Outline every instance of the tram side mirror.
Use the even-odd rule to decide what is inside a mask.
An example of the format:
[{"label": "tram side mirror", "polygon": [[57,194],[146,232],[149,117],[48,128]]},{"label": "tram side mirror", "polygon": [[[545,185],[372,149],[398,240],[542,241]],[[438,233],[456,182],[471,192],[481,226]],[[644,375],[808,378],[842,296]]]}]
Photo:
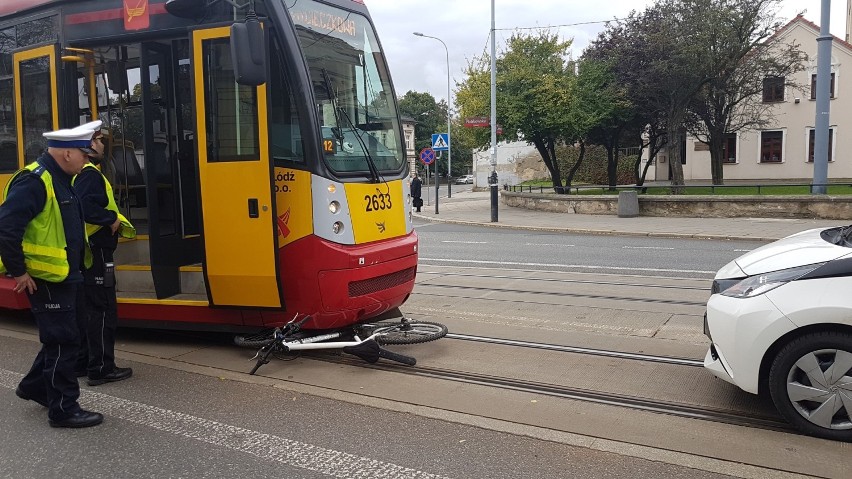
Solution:
[{"label": "tram side mirror", "polygon": [[243,23],[234,23],[231,28],[231,50],[235,79],[238,84],[250,86],[258,86],[267,82],[267,71],[266,62],[267,52],[263,29],[259,21],[255,18],[249,18]]},{"label": "tram side mirror", "polygon": [[206,3],[205,0],[168,0],[165,4],[165,8],[168,13],[174,16],[182,18],[197,18],[202,14]]}]

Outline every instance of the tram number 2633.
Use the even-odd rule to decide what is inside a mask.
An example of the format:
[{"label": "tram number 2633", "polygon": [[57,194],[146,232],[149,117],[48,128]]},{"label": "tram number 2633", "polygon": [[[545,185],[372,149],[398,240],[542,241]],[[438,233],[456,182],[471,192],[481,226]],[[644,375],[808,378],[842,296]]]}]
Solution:
[{"label": "tram number 2633", "polygon": [[368,212],[384,210],[390,210],[393,205],[391,199],[391,195],[382,193],[377,188],[376,194],[370,195],[365,195],[364,199],[366,204],[365,211]]}]

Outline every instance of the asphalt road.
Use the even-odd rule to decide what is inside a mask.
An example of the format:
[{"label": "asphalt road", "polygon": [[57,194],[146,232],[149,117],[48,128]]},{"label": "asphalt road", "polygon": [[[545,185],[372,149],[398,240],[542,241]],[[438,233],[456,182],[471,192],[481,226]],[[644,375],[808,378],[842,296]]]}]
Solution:
[{"label": "asphalt road", "polygon": [[[13,389],[39,349],[34,336],[22,335],[0,317],[0,419],[7,434],[0,444],[0,477],[30,478],[55,477],[331,477],[600,478],[670,477],[701,478],[727,477],[695,467],[714,454],[708,448],[696,456],[668,460],[669,451],[657,449],[656,462],[632,450],[632,444],[589,437],[589,448],[527,434],[524,425],[548,424],[547,416],[503,419],[504,428],[492,428],[488,420],[503,418],[504,411],[464,413],[467,406],[447,409],[420,404],[452,404],[455,398],[477,397],[470,407],[499,407],[503,399],[487,389],[475,394],[461,386],[449,384],[425,392],[410,402],[360,391],[381,378],[383,388],[404,388],[413,384],[390,373],[383,374],[305,360],[264,365],[263,377],[247,376],[250,352],[233,350],[225,338],[214,335],[173,348],[164,332],[162,356],[140,345],[121,347],[137,354],[119,361],[135,368],[132,380],[83,390],[82,405],[106,413],[106,421],[98,427],[77,431],[48,428],[44,408],[16,397]],[[634,293],[613,291],[611,286],[580,286],[569,282],[530,286],[555,292],[526,298],[517,280],[510,280],[518,295],[496,303],[486,291],[475,290],[500,278],[454,278],[441,273],[475,267],[480,275],[492,268],[532,271],[531,277],[578,272],[617,275],[658,276],[650,281],[692,284],[711,277],[717,269],[746,250],[759,246],[754,243],[570,235],[418,223],[421,261],[424,271],[407,308],[424,312],[464,333],[493,325],[515,338],[552,341],[582,341],[578,346],[625,347],[651,352],[662,347],[704,351],[699,325],[696,307],[626,301]],[[443,351],[458,344],[440,341],[421,346],[417,354],[425,365],[452,368],[478,354],[489,358],[490,348],[456,357]],[[720,457],[724,462],[716,471],[746,471],[738,477],[759,477],[765,469],[739,469],[738,460]],[[758,438],[779,441],[774,433],[744,431],[742,436],[759,445]],[[558,411],[560,417],[594,418],[581,407]],[[590,375],[617,366],[608,361],[591,361]],[[639,421],[625,411],[614,410],[611,422]],[[435,284],[438,278],[441,284],[459,281],[470,289],[467,293]],[[806,452],[813,441],[796,438],[795,446]],[[720,426],[696,422],[696,434]],[[559,295],[560,287],[577,294],[594,287],[589,295]],[[638,423],[619,426],[624,430],[656,427]],[[214,366],[199,366],[199,357],[212,357]],[[441,318],[443,308],[454,312],[452,322]],[[617,302],[595,293],[607,289]],[[558,319],[550,316],[555,307],[563,310]],[[360,397],[356,401],[338,399],[348,394]],[[770,454],[779,454],[777,447],[765,447]],[[661,290],[645,294],[680,294]],[[666,417],[650,415],[654,424]]]},{"label": "asphalt road", "polygon": [[280,381],[255,384],[208,374],[200,374],[127,361],[121,363],[135,368],[135,376],[127,381],[82,390],[81,405],[106,414],[103,425],[78,431],[48,428],[44,407],[16,398],[13,389],[38,349],[35,342],[0,336],[0,414],[5,436],[0,443],[0,478],[240,478],[244,477],[287,478],[353,477],[364,478],[618,478],[657,477],[721,478],[725,476],[669,464],[614,454],[410,414],[334,400],[293,391]]},{"label": "asphalt road", "polygon": [[753,241],[744,242],[612,236],[577,235],[479,227],[423,222],[416,222],[415,227],[420,239],[420,263],[426,264],[489,267],[512,269],[533,269],[537,270],[591,272],[633,275],[647,275],[704,278],[712,278],[716,271],[733,259],[761,245]]}]

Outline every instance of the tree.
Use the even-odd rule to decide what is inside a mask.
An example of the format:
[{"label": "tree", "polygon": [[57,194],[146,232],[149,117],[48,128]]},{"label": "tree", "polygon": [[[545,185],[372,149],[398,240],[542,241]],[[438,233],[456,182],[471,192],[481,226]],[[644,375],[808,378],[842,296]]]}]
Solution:
[{"label": "tree", "polygon": [[[431,134],[445,132],[447,124],[447,105],[445,101],[437,102],[433,96],[427,92],[409,91],[399,99],[399,109],[402,116],[406,116],[415,120],[415,151],[419,151],[432,145]],[[446,156],[442,155],[442,159],[436,160],[438,171],[446,172],[447,162]],[[457,150],[453,147],[453,153]]]},{"label": "tree", "polygon": [[613,71],[608,63],[585,59],[579,62],[569,114],[568,132],[567,136],[570,142],[578,145],[580,154],[576,163],[570,167],[566,175],[566,186],[570,188],[574,176],[583,161],[587,142],[599,143],[606,148],[608,156],[607,178],[610,185],[615,187],[617,180],[616,170],[618,158],[617,151],[622,131],[636,113],[626,94],[626,89],[617,82]]},{"label": "tree", "polygon": [[666,60],[665,52],[653,50],[648,44],[645,14],[632,11],[625,19],[607,24],[607,27],[583,53],[583,60],[605,63],[633,109],[630,119],[618,133],[642,151],[646,150],[650,153],[645,168],[640,172],[642,155],[638,155],[634,162],[634,179],[637,185],[642,185],[648,170],[657,154],[666,144],[667,116],[661,108],[663,103],[660,99],[661,92],[656,81],[647,74],[646,70],[651,63]]},{"label": "tree", "polygon": [[699,92],[689,106],[691,117],[686,118],[687,131],[710,148],[712,178],[713,184],[724,184],[723,156],[727,135],[743,130],[764,128],[774,120],[773,111],[770,104],[762,102],[763,81],[767,77],[787,78],[804,68],[805,54],[794,44],[785,44],[767,41],[782,25],[775,19],[774,8],[780,2],[776,0],[743,0],[734,2],[730,9],[720,9],[716,23],[720,33],[714,36],[715,43],[707,46],[719,56],[728,56],[729,62]]},{"label": "tree", "polygon": [[517,131],[522,138],[535,147],[550,173],[554,188],[561,191],[562,181],[555,151],[557,144],[564,143],[570,133],[570,112],[574,79],[572,64],[566,61],[572,41],[561,41],[557,35],[543,31],[528,35],[514,33],[508,41],[507,48],[497,63],[497,101],[498,121],[507,131]]},{"label": "tree", "polygon": [[436,102],[435,98],[428,92],[421,92],[409,91],[399,99],[399,108],[401,115],[409,117],[416,121],[415,132],[415,151],[431,146],[431,135],[435,133],[444,132],[446,128],[447,109],[446,102]]}]

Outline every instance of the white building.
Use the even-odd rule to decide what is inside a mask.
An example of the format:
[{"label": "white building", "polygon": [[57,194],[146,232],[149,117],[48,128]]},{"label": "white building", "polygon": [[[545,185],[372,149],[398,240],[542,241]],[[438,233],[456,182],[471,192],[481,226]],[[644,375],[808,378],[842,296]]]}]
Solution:
[{"label": "white building", "polygon": [[[800,15],[776,32],[771,41],[780,44],[798,44],[808,59],[804,69],[791,79],[768,78],[764,81],[763,102],[773,104],[775,124],[761,130],[744,131],[729,136],[724,154],[724,180],[765,181],[780,180],[809,182],[813,177],[813,140],[816,109],[815,92],[815,80],[817,64],[817,40],[820,28]],[[852,74],[852,44],[835,37],[832,43],[831,70],[831,81],[829,165],[828,175],[829,179],[852,178]],[[709,150],[706,145],[693,138],[687,138],[683,167],[685,180],[710,183],[712,179]],[[660,153],[648,173],[647,180],[669,180],[669,167],[664,151]],[[790,87],[790,83],[806,86],[804,91]]]}]

